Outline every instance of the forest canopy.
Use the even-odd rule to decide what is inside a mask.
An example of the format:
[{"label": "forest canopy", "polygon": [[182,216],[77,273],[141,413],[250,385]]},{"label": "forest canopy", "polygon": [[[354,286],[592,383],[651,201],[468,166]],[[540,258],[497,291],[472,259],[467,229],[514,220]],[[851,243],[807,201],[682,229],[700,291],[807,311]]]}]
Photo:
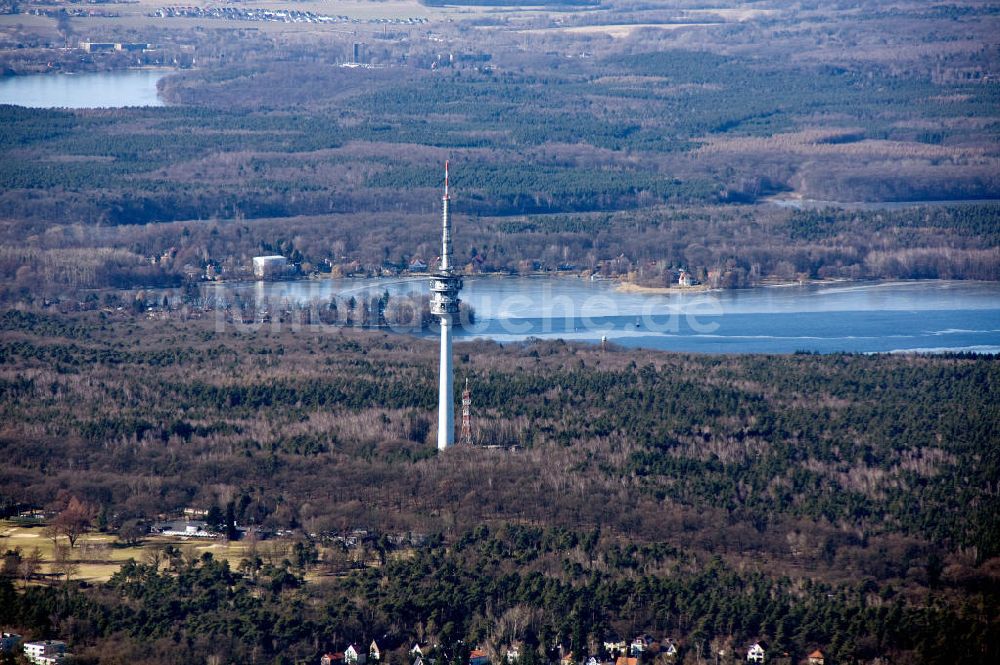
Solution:
[{"label": "forest canopy", "polygon": [[[994,492],[999,465],[998,360],[989,356],[694,356],[533,341],[505,346],[482,342],[456,345],[457,371],[474,389],[476,445],[439,453],[434,450],[435,360],[432,342],[354,330],[218,332],[209,321],[165,322],[92,314],[54,316],[7,311],[2,320],[0,407],[4,418],[0,505],[64,509],[68,498],[93,508],[93,526],[113,531],[194,505],[229,520],[293,533],[297,551],[239,565],[169,552],[169,570],[131,563],[98,591],[32,588],[3,610],[8,620],[54,636],[72,628],[80,645],[116,644],[126,651],[148,636],[159,659],[186,662],[164,648],[179,633],[196,654],[219,638],[223,653],[297,654],[308,659],[340,642],[388,635],[400,646],[422,631],[449,646],[491,639],[490,628],[505,611],[522,606],[537,608],[530,644],[564,643],[584,652],[606,635],[646,631],[674,634],[691,650],[715,640],[744,640],[762,635],[794,653],[821,643],[840,661],[895,653],[902,660],[976,662],[996,651],[997,581],[992,571],[1000,551],[1000,505]],[[331,538],[360,529],[367,533],[361,567],[352,568]],[[145,614],[122,613],[134,601],[148,608]],[[424,533],[416,547],[398,538]],[[291,628],[291,612],[308,620]]]}]

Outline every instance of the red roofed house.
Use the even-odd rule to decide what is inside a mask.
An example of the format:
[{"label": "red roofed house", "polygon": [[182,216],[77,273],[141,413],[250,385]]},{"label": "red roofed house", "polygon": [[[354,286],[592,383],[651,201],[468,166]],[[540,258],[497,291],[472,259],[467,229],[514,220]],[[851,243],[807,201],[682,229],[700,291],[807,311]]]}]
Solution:
[{"label": "red roofed house", "polygon": [[809,654],[807,658],[808,662],[808,665],[824,665],[825,659],[824,654],[818,649],[813,652]]},{"label": "red roofed house", "polygon": [[475,649],[470,652],[469,659],[469,665],[489,665],[489,659],[485,652],[479,649]]}]

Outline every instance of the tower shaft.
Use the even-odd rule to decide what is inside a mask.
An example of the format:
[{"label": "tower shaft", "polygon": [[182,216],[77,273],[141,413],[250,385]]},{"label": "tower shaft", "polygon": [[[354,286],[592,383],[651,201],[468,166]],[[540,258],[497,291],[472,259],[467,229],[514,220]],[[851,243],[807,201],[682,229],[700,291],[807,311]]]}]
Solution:
[{"label": "tower shaft", "polygon": [[445,164],[445,190],[442,199],[442,251],[439,269],[431,276],[431,313],[440,318],[441,330],[439,396],[438,448],[443,450],[454,444],[455,436],[452,354],[452,340],[453,328],[459,313],[459,301],[458,294],[462,287],[462,277],[453,273],[451,257],[452,252],[448,163]]},{"label": "tower shaft", "polygon": [[452,355],[452,322],[449,316],[442,316],[441,321],[440,354],[438,444],[439,450],[443,450],[454,444],[454,405]]}]

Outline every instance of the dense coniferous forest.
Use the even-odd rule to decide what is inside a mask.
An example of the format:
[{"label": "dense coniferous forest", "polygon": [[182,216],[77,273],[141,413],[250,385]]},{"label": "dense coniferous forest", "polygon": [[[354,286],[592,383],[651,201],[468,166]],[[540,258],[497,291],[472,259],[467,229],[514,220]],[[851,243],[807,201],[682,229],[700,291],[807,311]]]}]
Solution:
[{"label": "dense coniferous forest", "polygon": [[[82,657],[189,662],[215,652],[227,658],[293,662],[349,642],[378,637],[393,648],[420,639],[441,644],[448,662],[462,658],[462,645],[524,640],[540,661],[553,643],[596,654],[603,637],[650,631],[681,639],[690,654],[761,637],[794,654],[821,644],[838,663],[889,655],[896,662],[987,662],[998,654],[996,561],[1000,553],[998,366],[994,357],[814,356],[757,357],[676,355],[532,341],[505,346],[481,342],[457,345],[458,376],[474,386],[477,447],[434,451],[435,344],[403,337],[322,327],[238,329],[212,321],[156,321],[119,314],[56,316],[7,311],[2,318],[3,503],[61,509],[68,496],[100,509],[108,532],[192,505],[230,512],[234,521],[294,533],[295,548],[262,541],[236,562],[177,547],[123,566],[110,582],[86,589],[67,583],[15,592],[16,579],[6,581],[3,621],[41,634],[70,636]],[[366,554],[349,553],[327,536],[364,528]],[[414,546],[396,535],[423,533]],[[500,634],[508,624],[519,626],[517,636]]]}]

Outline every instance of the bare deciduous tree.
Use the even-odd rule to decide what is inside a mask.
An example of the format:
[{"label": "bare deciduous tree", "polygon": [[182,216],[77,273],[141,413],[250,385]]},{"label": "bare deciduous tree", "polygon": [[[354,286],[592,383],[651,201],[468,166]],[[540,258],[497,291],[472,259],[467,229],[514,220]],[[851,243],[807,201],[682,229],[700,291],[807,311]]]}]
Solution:
[{"label": "bare deciduous tree", "polygon": [[28,555],[23,558],[20,564],[19,571],[20,576],[25,585],[37,574],[41,567],[43,558],[39,548],[35,547]]},{"label": "bare deciduous tree", "polygon": [[64,510],[57,515],[52,524],[56,531],[57,535],[64,535],[68,540],[71,548],[75,546],[77,539],[90,527],[96,513],[92,506],[76,498],[72,497]]},{"label": "bare deciduous tree", "polygon": [[490,623],[490,627],[486,640],[485,648],[491,663],[503,663],[506,659],[506,648],[524,639],[529,628],[533,628],[538,622],[540,618],[540,611],[536,608],[523,604],[519,604],[508,609],[498,618]]},{"label": "bare deciduous tree", "polygon": [[74,575],[79,572],[79,563],[75,560],[71,558],[71,548],[64,545],[60,545],[55,548],[53,555],[52,570],[59,575],[63,575],[67,584]]}]

